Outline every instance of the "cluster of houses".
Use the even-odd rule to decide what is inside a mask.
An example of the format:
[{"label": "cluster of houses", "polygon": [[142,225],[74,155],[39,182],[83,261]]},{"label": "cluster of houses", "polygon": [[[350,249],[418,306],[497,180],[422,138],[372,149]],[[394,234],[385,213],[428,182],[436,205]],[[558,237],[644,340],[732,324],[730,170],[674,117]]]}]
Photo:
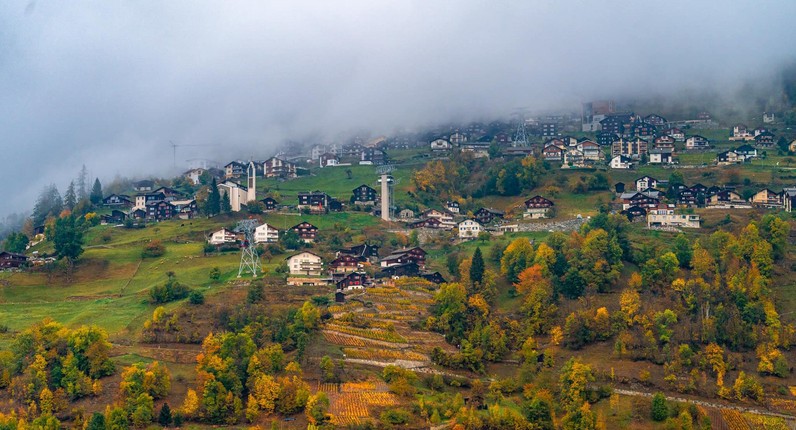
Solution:
[{"label": "cluster of houses", "polygon": [[[315,286],[332,285],[336,286],[336,299],[341,302],[347,292],[373,285],[375,283],[403,277],[419,277],[439,284],[445,282],[440,272],[426,272],[426,251],[419,247],[399,249],[381,258],[379,254],[379,245],[362,244],[338,250],[334,259],[326,263],[320,255],[307,250],[299,252],[286,258],[289,276],[287,281],[288,285],[311,285]],[[223,228],[208,236],[208,243],[215,246],[236,245],[242,243],[244,239],[241,234]],[[274,243],[279,240],[279,230],[266,223],[255,228],[254,235],[255,244]],[[319,229],[308,222],[304,221],[290,228],[306,243],[314,243]],[[375,266],[379,268],[374,280],[366,271],[366,266]]]},{"label": "cluster of houses", "polygon": [[[379,257],[379,246],[363,244],[336,251],[334,259],[325,264],[321,256],[309,251],[303,251],[286,258],[289,273],[287,285],[312,285],[316,286],[335,285],[335,301],[344,302],[346,294],[366,287],[404,277],[419,277],[438,284],[446,282],[439,272],[426,272],[426,251],[419,247],[406,248],[397,250],[384,257]],[[372,279],[365,269],[366,265],[380,268]]]},{"label": "cluster of houses", "polygon": [[134,196],[119,194],[111,194],[103,199],[103,206],[110,208],[112,213],[102,216],[102,223],[121,223],[128,219],[148,221],[159,221],[171,219],[192,219],[200,213],[195,200],[174,189],[167,187],[162,187],[152,190],[153,186],[149,185],[143,185],[139,183],[135,188],[142,191]]},{"label": "cluster of houses", "polygon": [[[469,218],[461,214],[460,203],[453,201],[448,201],[445,210],[429,209],[421,213],[416,218],[413,211],[406,209],[398,213],[400,218],[408,221],[407,226],[412,229],[454,230],[459,238],[465,240],[475,239],[483,232],[489,232],[489,226],[504,219],[504,212],[491,208],[483,207],[474,212],[473,216]],[[525,209],[522,216],[527,219],[538,219],[551,217],[554,203],[550,200],[538,195],[524,201]]]},{"label": "cluster of houses", "polygon": [[676,208],[700,208],[737,209],[758,207],[765,208],[779,208],[791,212],[796,202],[796,188],[786,188],[779,193],[766,188],[759,191],[746,200],[733,188],[714,186],[708,187],[698,183],[691,186],[679,184],[670,189],[668,199],[659,188],[665,183],[649,176],[643,176],[635,181],[635,190],[626,190],[626,185],[620,182],[614,186],[621,206],[621,212],[632,222],[646,220],[648,227],[700,228],[701,222],[699,215],[674,213]]}]

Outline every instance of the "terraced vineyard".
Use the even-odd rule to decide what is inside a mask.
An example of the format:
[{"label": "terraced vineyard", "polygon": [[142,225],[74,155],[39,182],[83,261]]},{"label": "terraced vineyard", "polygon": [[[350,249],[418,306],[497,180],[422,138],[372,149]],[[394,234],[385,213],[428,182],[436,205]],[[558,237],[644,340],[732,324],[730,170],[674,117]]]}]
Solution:
[{"label": "terraced vineyard", "polygon": [[428,307],[433,301],[433,285],[424,281],[402,282],[398,287],[383,287],[367,289],[356,300],[330,307],[334,318],[327,322],[323,330],[324,339],[329,343],[339,347],[346,361],[364,362],[378,366],[393,364],[405,367],[424,367],[430,365],[429,353],[436,345],[449,351],[453,349],[439,334],[415,330],[412,325],[418,322],[423,322],[428,316]]},{"label": "terraced vineyard", "polygon": [[393,394],[388,392],[387,385],[380,381],[370,380],[359,382],[348,382],[340,384],[322,383],[318,384],[318,390],[326,393],[330,400],[330,412],[332,416],[332,423],[338,426],[345,426],[355,424],[360,424],[363,419],[374,416],[374,410],[399,404],[399,399]]}]

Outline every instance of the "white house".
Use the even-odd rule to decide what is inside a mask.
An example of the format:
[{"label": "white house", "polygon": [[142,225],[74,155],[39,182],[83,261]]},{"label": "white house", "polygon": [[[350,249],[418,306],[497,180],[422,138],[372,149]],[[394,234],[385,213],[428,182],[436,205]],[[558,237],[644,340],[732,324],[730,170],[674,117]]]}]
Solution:
[{"label": "white house", "polygon": [[458,238],[468,239],[477,238],[480,232],[484,230],[482,225],[477,221],[470,219],[458,223]]},{"label": "white house", "polygon": [[702,136],[694,135],[687,138],[685,145],[686,149],[691,150],[708,149],[710,146],[709,140]]},{"label": "white house", "polygon": [[277,229],[265,223],[255,228],[254,239],[255,243],[273,243],[278,241],[279,233]]},{"label": "white house", "polygon": [[184,175],[193,185],[198,185],[201,183],[200,180],[201,175],[207,170],[203,168],[194,168],[185,172]]},{"label": "white house", "polygon": [[311,252],[305,251],[287,258],[287,262],[290,275],[319,276],[322,274],[323,262],[321,257]]},{"label": "white house", "polygon": [[236,234],[224,228],[213,233],[208,240],[208,243],[212,245],[221,245],[231,243],[236,243],[237,239]]},{"label": "white house", "polygon": [[449,150],[453,147],[449,140],[443,138],[439,138],[431,141],[430,143],[430,147],[432,151],[442,151]]},{"label": "white house", "polygon": [[632,159],[622,155],[617,155],[611,159],[610,164],[610,168],[615,169],[628,169],[632,168]]},{"label": "white house", "polygon": [[635,182],[636,190],[643,191],[649,188],[657,188],[658,180],[650,176],[644,176],[639,178]]},{"label": "white house", "polygon": [[672,208],[662,206],[660,207],[648,210],[647,219],[648,228],[657,227],[693,228],[701,228],[701,220],[699,215],[689,214],[675,214]]},{"label": "white house", "polygon": [[671,164],[674,162],[673,155],[673,150],[670,148],[653,148],[649,153],[649,164]]}]

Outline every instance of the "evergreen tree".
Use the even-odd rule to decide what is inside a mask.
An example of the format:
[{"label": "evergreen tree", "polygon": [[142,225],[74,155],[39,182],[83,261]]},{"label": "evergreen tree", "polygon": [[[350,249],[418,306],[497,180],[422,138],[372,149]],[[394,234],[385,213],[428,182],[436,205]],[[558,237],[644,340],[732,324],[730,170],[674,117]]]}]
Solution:
[{"label": "evergreen tree", "polygon": [[98,178],[95,178],[94,184],[91,191],[90,200],[92,204],[97,205],[101,203],[103,199],[103,195],[102,188],[101,184]]},{"label": "evergreen tree", "polygon": [[85,165],[83,165],[77,179],[77,194],[78,200],[88,199],[88,183],[87,185],[88,177],[88,173]]},{"label": "evergreen tree", "polygon": [[673,251],[678,260],[680,267],[685,268],[690,268],[691,262],[693,256],[693,252],[691,244],[685,235],[681,233],[675,239],[673,246]]},{"label": "evergreen tree", "polygon": [[83,252],[83,233],[75,226],[75,218],[72,214],[65,217],[57,219],[55,223],[54,234],[54,245],[55,251],[59,258],[65,258],[71,263],[79,257]]},{"label": "evergreen tree", "polygon": [[665,397],[662,393],[658,392],[654,394],[652,399],[651,414],[651,418],[655,421],[664,421],[668,416],[668,408]]},{"label": "evergreen tree", "polygon": [[95,412],[92,416],[85,430],[106,430],[107,427],[105,418],[103,414]]},{"label": "evergreen tree", "polygon": [[172,422],[172,415],[168,403],[164,403],[160,410],[158,418],[158,423],[164,427],[168,427]]},{"label": "evergreen tree", "polygon": [[484,261],[479,247],[477,247],[473,255],[471,264],[470,269],[470,279],[473,284],[482,282],[484,273]]},{"label": "evergreen tree", "polygon": [[220,207],[220,211],[223,213],[228,213],[232,211],[231,205],[230,198],[228,193],[223,193],[221,197]]},{"label": "evergreen tree", "polygon": [[77,203],[77,197],[75,191],[74,181],[70,181],[70,182],[64,197],[64,204],[66,208],[72,211]]},{"label": "evergreen tree", "polygon": [[35,226],[43,225],[45,221],[48,217],[58,217],[63,209],[63,201],[57,188],[53,183],[43,189],[38,198],[33,210],[32,219]]},{"label": "evergreen tree", "polygon": [[16,253],[20,253],[24,252],[29,242],[28,237],[24,233],[20,232],[16,232],[8,235],[5,240],[3,244],[3,249],[6,251]]},{"label": "evergreen tree", "polygon": [[217,186],[217,183],[215,177],[212,180],[205,207],[205,211],[208,216],[216,215],[220,213],[221,196]]}]

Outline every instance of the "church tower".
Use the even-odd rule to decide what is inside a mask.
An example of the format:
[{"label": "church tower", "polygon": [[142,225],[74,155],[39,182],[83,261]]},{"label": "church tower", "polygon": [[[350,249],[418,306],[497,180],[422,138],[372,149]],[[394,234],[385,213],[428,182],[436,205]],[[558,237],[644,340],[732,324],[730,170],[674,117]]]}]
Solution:
[{"label": "church tower", "polygon": [[251,201],[256,201],[256,166],[254,161],[250,161],[250,162],[247,168],[247,174],[248,178],[247,187],[247,203]]}]

